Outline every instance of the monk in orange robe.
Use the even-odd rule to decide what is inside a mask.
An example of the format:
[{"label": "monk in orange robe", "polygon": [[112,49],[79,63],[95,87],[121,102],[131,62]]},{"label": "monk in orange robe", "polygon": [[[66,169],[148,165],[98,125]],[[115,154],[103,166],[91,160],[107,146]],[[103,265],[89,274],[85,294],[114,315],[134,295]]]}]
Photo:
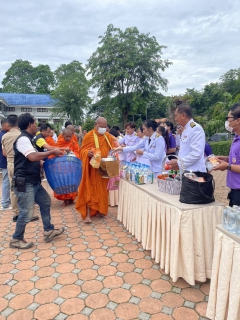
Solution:
[{"label": "monk in orange robe", "polygon": [[[77,142],[72,137],[72,133],[70,129],[64,129],[62,134],[60,135],[59,135],[57,143],[56,142],[55,146],[61,149],[69,150],[73,152],[76,156],[76,157],[80,158],[80,148]],[[77,193],[78,192],[75,192],[68,194],[59,195],[54,192],[54,197],[58,199],[59,200],[63,200],[65,205],[70,204],[72,204],[76,197]]]},{"label": "monk in orange robe", "polygon": [[66,128],[71,130],[72,134],[72,140],[73,140],[77,142],[78,142],[78,139],[79,135],[75,133],[75,129],[73,125],[68,125]]},{"label": "monk in orange robe", "polygon": [[[109,180],[104,178],[98,173],[98,169],[93,168],[90,164],[90,160],[93,155],[92,149],[97,147],[95,146],[94,133],[95,133],[98,139],[102,158],[107,157],[109,152],[114,145],[115,137],[106,132],[107,122],[105,118],[99,117],[96,122],[94,129],[89,132],[84,136],[81,148],[80,154],[80,158],[82,161],[82,178],[80,186],[78,190],[78,198],[76,204],[76,209],[80,212],[82,217],[86,223],[90,223],[92,216],[96,215],[97,212],[101,214],[106,216],[108,212],[108,194],[107,185]],[[109,147],[108,140],[110,144]]]},{"label": "monk in orange robe", "polygon": [[54,133],[51,129],[51,133],[50,136],[46,137],[45,140],[48,145],[52,146],[56,146],[56,144],[54,140],[53,139],[53,135]]}]

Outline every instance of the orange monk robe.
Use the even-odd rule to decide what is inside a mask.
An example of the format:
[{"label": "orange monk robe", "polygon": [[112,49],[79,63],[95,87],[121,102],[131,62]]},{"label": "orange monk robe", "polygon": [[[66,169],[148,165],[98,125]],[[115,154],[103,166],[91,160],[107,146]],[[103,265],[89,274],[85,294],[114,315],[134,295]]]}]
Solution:
[{"label": "orange monk robe", "polygon": [[48,136],[50,137],[45,138],[46,143],[50,146],[56,146],[56,144],[52,137]]},{"label": "orange monk robe", "polygon": [[71,139],[71,140],[67,142],[64,138],[62,134],[61,133],[58,137],[58,139],[55,145],[58,148],[68,148],[73,152],[74,152],[77,157],[80,158],[80,148],[77,141],[77,138],[75,139],[76,136],[74,134]]},{"label": "orange monk robe", "polygon": [[[111,149],[106,140],[104,135],[99,134],[94,128],[84,136],[81,148],[80,157],[82,161],[82,178],[80,186],[78,190],[78,198],[76,204],[76,208],[81,214],[83,219],[85,219],[87,214],[87,205],[90,209],[90,215],[92,216],[99,212],[102,214],[107,215],[108,211],[108,193],[107,186],[109,179],[104,178],[98,173],[98,169],[93,168],[90,164],[90,158],[88,155],[88,151],[95,147],[93,132],[95,132],[98,137],[100,150],[101,150],[101,158],[107,157],[110,150]],[[112,147],[114,147],[114,142],[116,139],[115,137],[106,132],[105,136],[106,135]]]},{"label": "orange monk robe", "polygon": [[[62,134],[60,134],[56,143],[55,146],[59,148],[68,148],[73,152],[75,153],[76,157],[80,158],[80,148],[78,144],[75,140],[76,139],[72,139],[68,142],[65,140]],[[54,197],[58,199],[59,200],[75,200],[77,193],[78,192],[75,192],[68,194],[59,195],[54,192]]]}]

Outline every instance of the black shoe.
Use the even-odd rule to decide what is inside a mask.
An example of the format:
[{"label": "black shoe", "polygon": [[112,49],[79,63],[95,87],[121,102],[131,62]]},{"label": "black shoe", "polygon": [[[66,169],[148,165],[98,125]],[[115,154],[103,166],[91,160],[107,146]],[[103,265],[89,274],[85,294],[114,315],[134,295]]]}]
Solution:
[{"label": "black shoe", "polygon": [[15,222],[17,221],[18,217],[19,216],[14,216],[16,217],[13,217],[12,221]]}]

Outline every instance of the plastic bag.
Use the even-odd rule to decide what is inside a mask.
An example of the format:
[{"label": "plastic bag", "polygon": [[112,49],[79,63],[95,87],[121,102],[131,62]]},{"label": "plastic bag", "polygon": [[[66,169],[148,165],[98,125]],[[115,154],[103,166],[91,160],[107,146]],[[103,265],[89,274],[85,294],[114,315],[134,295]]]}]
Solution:
[{"label": "plastic bag", "polygon": [[214,168],[218,166],[220,163],[215,155],[211,154],[213,155],[209,155],[206,159],[206,162],[205,162],[207,170],[210,171]]},{"label": "plastic bag", "polygon": [[215,184],[212,175],[208,173],[204,172],[194,172],[195,175],[200,178],[204,178],[205,182],[202,182],[202,179],[200,179],[200,182],[195,180],[190,179],[183,174],[182,179],[182,184],[179,201],[183,203],[192,204],[205,204],[210,203],[215,201],[214,194]]},{"label": "plastic bag", "polygon": [[101,150],[97,148],[94,148],[90,150],[94,153],[94,154],[90,161],[90,165],[94,168],[98,169],[100,167],[101,159]]}]

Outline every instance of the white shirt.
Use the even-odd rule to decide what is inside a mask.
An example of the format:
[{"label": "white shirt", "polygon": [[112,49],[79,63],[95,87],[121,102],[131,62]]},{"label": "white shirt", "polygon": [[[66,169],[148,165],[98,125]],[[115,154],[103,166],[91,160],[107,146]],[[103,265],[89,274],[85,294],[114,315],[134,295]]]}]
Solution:
[{"label": "white shirt", "polygon": [[16,145],[17,150],[21,153],[27,158],[27,156],[31,153],[37,152],[36,151],[30,141],[28,137],[22,136],[24,137],[20,137],[17,142]]},{"label": "white shirt", "polygon": [[[133,134],[129,135],[125,135],[124,138],[123,138],[118,141],[120,145],[123,144],[124,144],[128,147],[129,146],[133,146],[137,145],[140,140],[140,139],[135,131]],[[134,153],[132,152],[127,152],[125,155],[125,160],[128,162],[130,162],[136,157]]]},{"label": "white shirt", "polygon": [[[205,135],[204,131],[200,125],[191,119],[186,125],[181,135],[180,142],[180,148],[178,156],[182,159],[186,170],[190,171],[195,171],[206,172],[205,160],[204,157],[205,139]],[[179,167],[181,167],[181,165],[178,161]]]},{"label": "white shirt", "polygon": [[141,141],[136,145],[131,147],[127,147],[123,148],[123,152],[125,153],[126,152],[133,151],[141,149],[143,150],[143,159],[145,159],[149,160],[151,170],[154,174],[154,178],[158,174],[162,172],[162,164],[163,160],[166,155],[165,150],[165,141],[162,136],[159,136],[155,131],[150,138],[151,140],[150,145],[149,142],[149,138],[141,139]]},{"label": "white shirt", "polygon": [[56,133],[54,133],[52,139],[53,137],[54,142],[57,142],[58,139]]}]

